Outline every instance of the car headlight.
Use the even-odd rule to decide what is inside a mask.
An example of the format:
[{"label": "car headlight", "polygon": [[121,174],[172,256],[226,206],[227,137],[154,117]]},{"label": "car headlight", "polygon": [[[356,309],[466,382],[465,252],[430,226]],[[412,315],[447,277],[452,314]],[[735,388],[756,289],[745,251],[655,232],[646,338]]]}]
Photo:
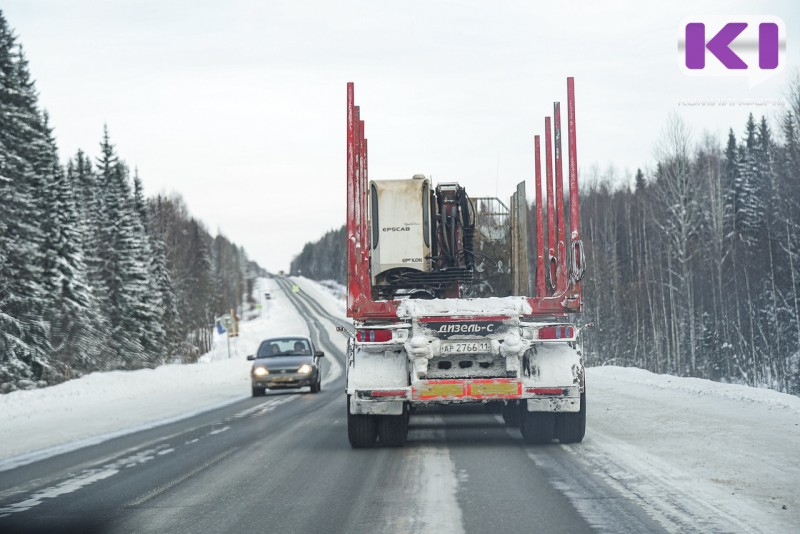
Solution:
[{"label": "car headlight", "polygon": [[300,374],[309,374],[313,371],[313,367],[309,364],[304,364],[298,369],[297,373]]},{"label": "car headlight", "polygon": [[258,367],[253,370],[253,374],[256,376],[264,376],[269,374],[268,370],[262,367]]}]

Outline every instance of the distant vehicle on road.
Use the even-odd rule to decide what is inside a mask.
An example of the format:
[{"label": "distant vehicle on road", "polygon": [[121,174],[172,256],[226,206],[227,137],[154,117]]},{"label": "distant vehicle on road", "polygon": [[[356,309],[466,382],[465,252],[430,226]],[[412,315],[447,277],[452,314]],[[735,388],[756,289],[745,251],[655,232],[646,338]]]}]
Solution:
[{"label": "distant vehicle on road", "polygon": [[252,397],[264,396],[266,389],[298,388],[309,386],[312,393],[318,393],[321,389],[321,372],[319,364],[319,358],[324,357],[324,352],[316,350],[310,338],[299,336],[284,337],[270,338],[262,341],[255,355],[249,355],[247,359],[254,362],[251,371]]}]

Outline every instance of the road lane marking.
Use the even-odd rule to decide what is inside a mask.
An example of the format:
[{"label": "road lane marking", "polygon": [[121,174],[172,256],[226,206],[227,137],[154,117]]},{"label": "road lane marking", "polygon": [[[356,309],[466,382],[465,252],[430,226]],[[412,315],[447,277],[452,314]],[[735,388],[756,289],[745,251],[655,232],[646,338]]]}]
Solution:
[{"label": "road lane marking", "polygon": [[448,532],[456,534],[464,532],[462,512],[457,500],[458,481],[454,464],[447,448],[443,447],[422,447],[418,450],[422,456],[419,464],[420,486],[418,494],[417,506],[421,513],[420,518],[422,524],[416,532]]},{"label": "road lane marking", "polygon": [[389,533],[445,532],[459,534],[465,532],[463,524],[463,514],[457,499],[458,486],[466,480],[465,473],[458,473],[445,441],[445,423],[442,415],[430,414],[418,414],[413,416],[409,434],[409,441],[428,441],[441,443],[441,445],[426,445],[413,443],[402,452],[408,457],[402,461],[409,466],[413,489],[410,495],[412,502],[407,504],[401,501],[404,513],[399,514],[393,524],[387,524],[383,531]]},{"label": "road lane marking", "polygon": [[98,468],[86,469],[77,474],[69,477],[57,484],[35,492],[24,499],[0,508],[0,518],[6,517],[12,514],[27,511],[41,504],[46,500],[51,499],[77,491],[85,487],[115,475],[125,469],[138,466],[151,461],[163,451],[172,449],[167,443],[153,448],[143,450]]}]

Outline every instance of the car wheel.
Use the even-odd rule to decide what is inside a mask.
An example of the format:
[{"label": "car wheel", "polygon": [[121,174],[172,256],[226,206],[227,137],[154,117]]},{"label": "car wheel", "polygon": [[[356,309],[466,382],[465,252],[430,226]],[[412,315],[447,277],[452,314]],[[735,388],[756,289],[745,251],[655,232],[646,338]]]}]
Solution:
[{"label": "car wheel", "polygon": [[585,435],[586,421],[586,395],[585,392],[580,395],[580,412],[571,412],[561,413],[557,414],[555,434],[561,443],[578,443],[582,441]]},{"label": "car wheel", "polygon": [[349,405],[350,397],[348,394],[347,399],[347,410],[348,438],[352,448],[367,448],[373,446],[378,436],[377,420],[377,416],[360,414],[356,415],[350,413]]},{"label": "car wheel", "polygon": [[547,412],[530,412],[523,406],[521,408],[520,429],[525,442],[533,444],[545,444],[549,443],[554,439],[555,423],[555,413]]},{"label": "car wheel", "polygon": [[378,433],[380,441],[383,445],[391,447],[400,447],[404,445],[406,441],[408,432],[408,423],[409,419],[406,407],[404,404],[402,414],[398,415],[386,415],[380,416],[378,423]]},{"label": "car wheel", "polygon": [[252,387],[252,396],[255,397],[260,397],[265,395],[265,389],[261,387]]},{"label": "car wheel", "polygon": [[320,382],[315,382],[317,383],[312,383],[310,386],[310,392],[313,393],[317,393],[321,390],[321,386]]}]

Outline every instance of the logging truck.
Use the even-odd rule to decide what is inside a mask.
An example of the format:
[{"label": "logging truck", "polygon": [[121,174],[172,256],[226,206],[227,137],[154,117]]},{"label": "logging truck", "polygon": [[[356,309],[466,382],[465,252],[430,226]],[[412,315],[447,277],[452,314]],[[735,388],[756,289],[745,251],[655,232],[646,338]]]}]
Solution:
[{"label": "logging truck", "polygon": [[[499,411],[507,424],[518,427],[527,443],[579,443],[585,435],[586,399],[581,331],[573,319],[582,309],[581,280],[586,267],[579,222],[574,80],[567,78],[568,192],[563,189],[560,103],[554,103],[553,117],[544,118],[544,155],[540,135],[534,136],[534,208],[529,208],[524,180],[507,202],[493,197],[472,197],[456,182],[434,184],[424,175],[384,180],[369,180],[365,124],[355,103],[353,82],[347,84],[347,313],[356,327],[348,340],[346,393],[348,437],[352,447],[401,446],[406,442],[410,413],[421,406],[460,403],[484,404]],[[542,185],[542,155],[545,161]]]}]

